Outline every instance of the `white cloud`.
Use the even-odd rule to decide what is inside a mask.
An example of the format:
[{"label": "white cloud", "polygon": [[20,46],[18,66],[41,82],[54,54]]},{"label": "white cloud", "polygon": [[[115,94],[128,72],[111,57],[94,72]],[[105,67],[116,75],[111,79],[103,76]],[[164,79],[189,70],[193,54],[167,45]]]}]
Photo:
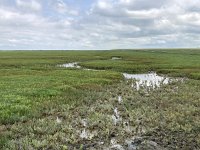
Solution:
[{"label": "white cloud", "polygon": [[18,11],[8,10],[1,8],[0,9],[0,25],[6,27],[15,28],[21,26],[21,28],[27,27],[38,26],[43,26],[44,22],[45,24],[45,19],[41,17],[34,14],[27,13],[26,15],[26,13],[22,13]]},{"label": "white cloud", "polygon": [[68,5],[61,0],[56,0],[58,1],[54,2],[55,4],[54,5],[56,6],[54,6],[57,12],[61,13],[62,14],[68,14],[76,16],[79,14],[78,10],[70,8]]},{"label": "white cloud", "polygon": [[131,10],[127,10],[129,9],[125,10],[126,13],[128,17],[136,18],[141,19],[152,19],[156,18],[161,17],[162,13],[162,10],[158,9],[143,10],[137,10],[139,11]]},{"label": "white cloud", "polygon": [[[23,13],[19,11],[15,10],[7,10],[3,8],[0,8],[0,31],[1,35],[0,37],[0,41],[4,43],[4,48],[6,44],[8,49],[58,49],[65,46],[62,45],[66,45],[66,38],[61,37],[60,35],[63,35],[72,34],[73,30],[71,27],[71,21],[73,20],[67,19],[62,18],[64,19],[58,21],[54,21],[36,14],[32,13]],[[72,40],[69,37],[68,40]]]},{"label": "white cloud", "polygon": [[97,2],[97,7],[104,10],[104,9],[108,10],[106,9],[112,9],[112,5],[106,1],[104,0],[100,1]]},{"label": "white cloud", "polygon": [[180,22],[186,25],[188,24],[189,25],[193,25],[200,26],[200,13],[194,12],[190,13],[184,14],[183,15],[179,15],[178,18]]},{"label": "white cloud", "polygon": [[[199,26],[200,14],[200,1],[196,0],[190,3],[189,0],[185,0],[181,1],[177,0],[156,0],[155,3],[149,2],[146,0],[117,0],[114,2],[109,0],[101,7],[96,7],[99,5],[93,5],[92,11],[90,12],[90,16],[98,16],[98,19],[104,20],[104,24],[108,19],[111,25],[116,24],[123,24],[124,29],[122,33],[117,26],[113,26],[113,32],[109,33],[116,35],[121,38],[125,40],[128,38],[134,38],[134,40],[146,37],[150,38],[151,43],[163,44],[167,46],[173,46],[169,40],[161,39],[160,40],[155,38],[156,37],[160,38],[162,34],[162,36],[168,35],[176,33],[177,35],[181,35],[191,33],[190,36],[194,36],[197,29],[197,27],[193,27],[191,30],[191,26]],[[134,32],[129,26],[135,27],[139,27],[138,32]],[[182,45],[181,38],[177,40],[177,45]],[[103,25],[99,25],[99,28],[104,28]],[[98,0],[97,3],[98,4],[101,0]],[[120,39],[121,42],[124,41]]]},{"label": "white cloud", "polygon": [[[11,0],[3,0],[0,6],[0,42],[0,49],[84,49],[99,49],[151,47],[194,47],[199,46],[200,38],[200,32],[199,28],[200,24],[200,0],[189,1],[191,0],[156,0],[153,2],[146,0],[96,0],[91,3],[87,1],[87,6],[77,5],[74,1],[54,0],[15,0],[14,4],[10,6]],[[81,0],[77,0],[78,4]]]},{"label": "white cloud", "polygon": [[41,4],[37,1],[35,0],[16,0],[16,5],[20,8],[27,10],[38,11],[40,11],[42,8]]}]

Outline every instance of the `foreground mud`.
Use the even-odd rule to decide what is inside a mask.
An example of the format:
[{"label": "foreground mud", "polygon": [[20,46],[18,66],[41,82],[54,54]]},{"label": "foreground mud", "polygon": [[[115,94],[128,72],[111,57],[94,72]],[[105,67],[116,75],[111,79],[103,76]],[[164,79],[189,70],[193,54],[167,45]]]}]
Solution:
[{"label": "foreground mud", "polygon": [[144,87],[138,89],[134,80],[126,80],[119,83],[105,88],[97,92],[88,92],[88,96],[85,97],[81,105],[75,105],[60,104],[46,110],[44,109],[40,118],[35,118],[25,122],[21,122],[10,125],[0,127],[0,131],[5,135],[12,136],[3,149],[89,149],[96,149],[131,150],[142,149],[151,150],[184,149],[192,149],[190,150],[200,149],[200,125],[199,114],[200,100],[199,89],[200,83],[194,80],[180,81],[171,81],[168,85],[164,84],[157,88],[153,88],[150,90]]}]

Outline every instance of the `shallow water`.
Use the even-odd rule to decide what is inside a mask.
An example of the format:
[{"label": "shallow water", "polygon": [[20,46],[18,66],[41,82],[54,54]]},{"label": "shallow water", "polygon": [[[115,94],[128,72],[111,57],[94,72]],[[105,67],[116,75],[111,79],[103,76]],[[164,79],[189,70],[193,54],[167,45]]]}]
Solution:
[{"label": "shallow water", "polygon": [[120,96],[118,96],[118,103],[121,104],[122,102],[122,97]]},{"label": "shallow water", "polygon": [[[154,71],[153,73],[139,74],[131,74],[123,73],[125,79],[132,79],[136,80],[135,84],[135,88],[138,90],[142,87],[152,87],[153,89],[157,87],[159,87],[164,84],[168,84],[170,82],[170,78],[162,76],[157,75]],[[134,87],[134,83],[133,84],[132,82],[131,87]]]},{"label": "shallow water", "polygon": [[[155,73],[156,72],[150,72],[152,73],[138,74],[133,74],[123,73],[124,78],[127,79],[132,79],[136,80],[136,82],[132,82],[131,86],[132,88],[136,88],[136,90],[140,90],[141,87],[146,88],[151,88],[155,89],[155,88],[159,87],[164,84],[168,84],[169,83],[171,79],[168,77],[160,76]],[[85,68],[83,68],[77,64],[79,63],[77,62],[71,62],[73,63],[68,63],[60,65],[59,65],[60,67],[71,68],[77,68],[90,71],[105,71],[103,70],[97,70]],[[112,57],[112,59],[122,59],[119,57]],[[121,99],[119,98],[118,100],[120,104]]]},{"label": "shallow water", "polygon": [[[172,81],[176,81],[176,79],[158,75],[157,73],[153,72],[149,73],[141,74],[134,74],[122,73],[125,79],[127,79],[128,87],[130,84],[131,88],[134,88],[140,92],[139,90],[141,89],[145,91],[145,95],[149,94],[149,91],[156,88],[161,87],[162,85],[170,83]],[[126,111],[123,104],[126,100],[126,96],[125,98],[123,94],[119,94],[121,95],[116,95],[114,102],[119,104],[114,104],[112,103],[110,104],[113,108],[112,114],[108,114],[108,116],[113,122],[113,128],[117,128],[122,125],[122,132],[130,134],[136,130],[131,121],[130,118],[124,115],[125,114],[124,110]],[[113,140],[112,138],[108,147],[111,149],[125,150],[126,148],[129,149],[137,149],[141,146],[140,145],[144,144],[144,140],[139,137],[134,138],[130,139],[125,139],[125,143],[118,143],[117,139],[113,138]],[[90,141],[94,138],[98,137],[98,130],[91,130],[89,123],[91,122],[86,119],[81,119],[80,122],[82,125],[80,129],[78,129],[77,133],[82,140],[86,140]],[[74,63],[62,64],[64,65],[59,65],[60,67],[73,68],[78,68],[84,70],[101,71],[105,71],[103,70],[96,70],[85,68],[82,67],[78,65],[78,62],[72,62]],[[138,119],[135,121],[138,129],[137,128],[136,134],[142,134],[146,132],[146,128],[141,125],[141,121],[142,120]],[[147,141],[152,148],[152,144],[156,145],[156,143],[151,141]],[[104,142],[98,142],[98,144],[101,148],[104,144]],[[138,144],[138,139],[143,142]]]},{"label": "shallow water", "polygon": [[78,65],[78,62],[71,62],[73,63],[68,63],[60,65],[59,64],[60,67],[71,68],[80,68],[82,67]]},{"label": "shallow water", "polygon": [[115,60],[121,60],[123,58],[119,57],[113,57],[110,59]]},{"label": "shallow water", "polygon": [[59,67],[72,68],[76,68],[90,71],[105,71],[103,70],[98,70],[86,68],[82,68],[82,67],[78,65],[78,62],[71,62],[73,63],[68,63],[60,65],[59,66]]}]

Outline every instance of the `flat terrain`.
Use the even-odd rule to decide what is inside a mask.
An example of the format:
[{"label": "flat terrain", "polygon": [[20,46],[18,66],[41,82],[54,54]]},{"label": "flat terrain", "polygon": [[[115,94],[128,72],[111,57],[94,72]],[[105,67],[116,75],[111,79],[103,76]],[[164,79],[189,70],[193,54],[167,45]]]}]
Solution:
[{"label": "flat terrain", "polygon": [[[200,50],[194,49],[170,49],[152,50],[123,50],[101,51],[0,51],[0,149],[103,149],[111,147],[117,143],[124,147],[128,146],[126,140],[134,137],[138,137],[144,141],[153,142],[160,146],[160,149],[200,149],[200,60]],[[131,83],[136,81],[124,80],[122,73],[144,73],[149,71],[154,71],[161,74],[173,77],[182,77],[183,81],[177,81],[148,92],[131,88]],[[95,69],[96,71],[73,68],[66,68],[57,66],[71,62],[79,62],[79,65],[83,68]],[[112,116],[116,107],[123,119],[117,124],[113,124]],[[120,94],[124,102],[120,104],[117,101]],[[81,136],[84,130],[88,136],[87,138]],[[112,60],[113,56],[121,59]],[[137,148],[144,149],[141,145]],[[86,126],[83,120],[86,120]]]}]

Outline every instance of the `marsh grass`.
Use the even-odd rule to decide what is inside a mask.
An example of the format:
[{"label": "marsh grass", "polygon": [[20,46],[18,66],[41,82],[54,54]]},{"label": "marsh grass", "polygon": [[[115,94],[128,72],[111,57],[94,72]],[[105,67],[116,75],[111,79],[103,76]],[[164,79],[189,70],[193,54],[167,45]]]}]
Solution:
[{"label": "marsh grass", "polygon": [[43,104],[43,102],[48,101],[55,101],[60,99],[60,98],[69,96],[69,98],[73,97],[75,91],[79,93],[78,91],[84,89],[92,89],[96,88],[98,90],[102,85],[109,84],[120,79],[121,77],[120,73],[108,72],[92,72],[81,70],[68,70],[64,69],[43,71],[34,71],[19,69],[13,69],[13,76],[10,70],[4,70],[1,72],[0,85],[0,97],[1,101],[0,108],[0,113],[1,117],[0,122],[3,123],[12,123],[27,116],[35,114],[31,112],[36,108]]},{"label": "marsh grass", "polygon": [[[78,148],[90,145],[96,149],[110,147],[110,139],[115,138],[123,147],[125,140],[135,136],[139,136],[144,138],[147,140],[152,140],[164,147],[171,149],[198,149],[200,144],[199,137],[199,128],[200,124],[198,114],[200,113],[199,108],[200,104],[199,99],[199,83],[193,80],[188,80],[183,83],[181,82],[172,83],[169,85],[165,85],[161,88],[150,92],[148,96],[143,95],[142,89],[138,92],[136,89],[132,89],[130,83],[124,82],[109,86],[97,92],[89,92],[82,97],[77,96],[77,102],[65,103],[48,106],[46,111],[43,109],[44,114],[38,118],[34,118],[26,122],[15,123],[8,128],[12,136],[12,140],[8,141],[7,148],[11,149],[15,149],[20,146],[25,149],[36,148],[42,148],[61,149],[66,146],[69,149]],[[83,139],[80,137],[81,131],[85,128],[81,123],[84,118],[87,118],[87,125],[86,130],[95,135],[90,139]],[[123,120],[114,126],[111,116],[115,107],[117,107],[120,115]],[[120,105],[118,102],[118,96],[120,92],[123,101]],[[130,127],[130,131],[124,126],[124,122],[128,122]],[[56,117],[59,117],[62,121],[59,125],[56,121]],[[98,143],[104,142],[102,146]]]},{"label": "marsh grass", "polygon": [[[140,50],[132,50],[127,51],[123,50],[120,50],[116,51],[108,51],[106,55],[108,57],[103,60],[94,60],[88,61],[81,63],[81,65],[87,67],[95,69],[109,69],[122,72],[137,73],[152,71],[157,71],[161,73],[170,73],[170,75],[179,76],[185,76],[197,79],[198,77],[199,70],[200,66],[200,61],[199,63],[200,57],[200,51],[198,50],[146,50],[148,51]],[[116,61],[106,59],[116,55],[122,57],[122,59],[120,60],[114,60]]]},{"label": "marsh grass", "polygon": [[[110,147],[110,139],[115,138],[119,144],[124,145],[124,140],[136,136],[140,136],[148,140],[154,141],[160,145],[172,149],[198,149],[200,145],[200,124],[199,115],[200,99],[199,95],[200,85],[199,79],[200,65],[200,50],[136,50],[132,51],[118,50],[112,51],[8,51],[0,52],[0,148],[3,149],[67,149],[89,147],[94,144],[97,148]],[[165,85],[161,88],[150,92],[147,95],[145,91],[131,88],[131,82],[124,81],[121,72],[131,73],[152,71],[152,70],[173,76],[190,77],[184,83],[180,82]],[[95,69],[105,70],[107,71],[91,71],[79,69],[58,67],[57,64],[63,64],[70,62],[79,62],[84,67]],[[80,132],[84,129],[81,123],[81,119],[87,119],[89,124],[86,130],[95,135],[92,139],[80,139]],[[124,120],[114,127],[112,118],[113,110],[117,107],[120,115]],[[131,132],[125,129],[124,121],[129,123]],[[122,104],[118,104],[118,96],[121,95],[123,100]],[[110,60],[114,56],[120,56],[122,60]],[[56,123],[57,116],[61,121],[61,123]],[[99,144],[103,141],[103,145]]]}]

